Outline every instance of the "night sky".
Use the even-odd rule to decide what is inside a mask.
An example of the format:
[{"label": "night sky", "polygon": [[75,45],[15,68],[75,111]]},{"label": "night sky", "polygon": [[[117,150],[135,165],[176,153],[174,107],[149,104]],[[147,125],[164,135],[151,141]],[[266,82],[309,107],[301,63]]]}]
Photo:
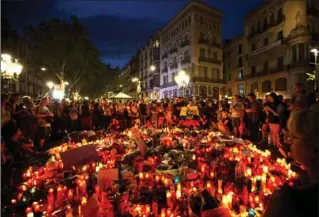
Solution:
[{"label": "night sky", "polygon": [[[124,66],[136,52],[138,48],[143,46],[156,30],[164,26],[172,18],[177,14],[177,12],[187,4],[188,0],[141,0],[137,1],[131,0],[95,0],[86,1],[84,0],[2,0],[2,17],[7,17],[14,28],[18,28],[50,18],[55,17],[68,19],[72,15],[77,15],[88,31],[92,40],[101,53],[104,61],[109,63],[113,66]],[[248,11],[260,5],[265,0],[201,0],[203,2],[223,11],[224,11],[223,34],[223,38],[230,38],[243,33],[243,18]]]}]

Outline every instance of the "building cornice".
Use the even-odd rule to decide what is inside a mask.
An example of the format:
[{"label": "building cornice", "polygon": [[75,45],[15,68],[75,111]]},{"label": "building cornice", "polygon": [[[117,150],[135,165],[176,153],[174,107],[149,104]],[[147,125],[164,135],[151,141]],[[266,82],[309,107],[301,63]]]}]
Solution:
[{"label": "building cornice", "polygon": [[162,28],[161,33],[163,33],[165,34],[168,29],[175,24],[177,20],[178,20],[190,10],[194,7],[198,7],[204,10],[209,11],[214,13],[214,15],[220,16],[221,20],[223,17],[223,13],[222,11],[212,7],[197,0],[191,0],[188,4],[181,9],[168,23]]}]

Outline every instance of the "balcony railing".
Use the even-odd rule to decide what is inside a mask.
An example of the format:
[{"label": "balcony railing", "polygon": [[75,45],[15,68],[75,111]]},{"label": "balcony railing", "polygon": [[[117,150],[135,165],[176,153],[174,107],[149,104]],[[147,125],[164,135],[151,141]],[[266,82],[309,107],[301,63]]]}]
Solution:
[{"label": "balcony railing", "polygon": [[186,56],[181,60],[181,64],[186,64],[191,62],[191,60],[190,56]]},{"label": "balcony railing", "polygon": [[178,64],[179,63],[175,62],[170,65],[170,69],[177,69],[178,68]]},{"label": "balcony railing", "polygon": [[263,76],[268,74],[268,70],[264,70],[260,72],[257,72],[256,76],[258,77]]},{"label": "balcony railing", "polygon": [[253,51],[249,53],[248,52],[248,57],[250,57],[261,53],[271,49],[275,47],[279,46],[283,44],[283,40],[278,40],[274,42],[260,48]]},{"label": "balcony railing", "polygon": [[168,58],[168,54],[166,53],[162,55],[162,59]]},{"label": "balcony railing", "polygon": [[190,45],[190,40],[185,40],[181,42],[181,46],[182,48],[186,46]]},{"label": "balcony railing", "polygon": [[288,71],[299,68],[305,68],[309,67],[310,63],[309,65],[309,61],[305,60],[303,61],[301,61],[289,64],[287,67]]},{"label": "balcony railing", "polygon": [[309,6],[308,8],[307,6],[307,14],[314,17],[318,17],[319,13],[318,14],[318,9],[317,8],[313,6]]},{"label": "balcony railing", "polygon": [[283,65],[278,65],[277,67],[269,69],[269,74],[273,74],[284,71],[285,70],[285,66]]},{"label": "balcony railing", "polygon": [[282,16],[276,20],[271,21],[267,24],[268,25],[264,27],[258,31],[259,30],[255,30],[255,31],[250,33],[247,38],[250,39],[251,39],[257,35],[261,33],[263,33],[267,31],[269,29],[273,27],[277,26],[283,22],[284,20],[285,22],[285,17],[284,15]]},{"label": "balcony railing", "polygon": [[192,80],[194,82],[200,82],[211,83],[215,83],[222,84],[227,83],[222,79],[217,79],[205,77],[193,77]]},{"label": "balcony railing", "polygon": [[172,82],[171,82],[161,85],[161,88],[165,88],[173,86],[176,86],[177,85],[175,81],[174,81]]},{"label": "balcony railing", "polygon": [[203,62],[213,64],[221,65],[221,60],[217,60],[215,59],[202,56],[199,57],[199,62]]},{"label": "balcony railing", "polygon": [[221,48],[221,44],[217,43],[218,42],[214,42],[210,45],[213,47],[217,48]]},{"label": "balcony railing", "polygon": [[251,74],[244,75],[243,78],[244,79],[249,79],[255,77],[255,73],[249,73]]},{"label": "balcony railing", "polygon": [[200,37],[198,43],[200,44],[204,44],[208,45],[209,43],[209,41],[207,39]]},{"label": "balcony railing", "polygon": [[173,49],[169,50],[169,53],[172,54],[177,53],[177,48],[171,48]]}]

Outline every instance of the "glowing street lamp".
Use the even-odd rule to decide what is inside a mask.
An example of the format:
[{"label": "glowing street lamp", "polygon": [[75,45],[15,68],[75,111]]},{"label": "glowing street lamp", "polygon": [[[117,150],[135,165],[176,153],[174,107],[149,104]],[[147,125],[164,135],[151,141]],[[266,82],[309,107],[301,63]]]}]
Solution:
[{"label": "glowing street lamp", "polygon": [[139,84],[141,84],[140,80],[136,77],[135,76],[132,80],[132,82],[137,82],[137,94],[139,95],[141,91],[141,85]]},{"label": "glowing street lamp", "polygon": [[1,54],[1,72],[3,77],[7,79],[14,79],[18,77],[21,73],[23,69],[23,66],[19,63],[17,59],[15,59],[13,63],[13,59],[11,55],[7,54]]},{"label": "glowing street lamp", "polygon": [[153,72],[157,69],[156,68],[155,65],[151,65],[150,67],[150,71]]},{"label": "glowing street lamp", "polygon": [[188,86],[190,79],[189,75],[183,70],[182,70],[180,71],[179,71],[177,75],[174,77],[175,81],[176,82],[178,87],[183,89],[183,96],[185,96],[185,88]]},{"label": "glowing street lamp", "polygon": [[48,81],[46,84],[47,86],[50,90],[54,87],[54,83],[52,81]]},{"label": "glowing street lamp", "polygon": [[47,69],[45,67],[41,67],[41,71],[46,71]]}]

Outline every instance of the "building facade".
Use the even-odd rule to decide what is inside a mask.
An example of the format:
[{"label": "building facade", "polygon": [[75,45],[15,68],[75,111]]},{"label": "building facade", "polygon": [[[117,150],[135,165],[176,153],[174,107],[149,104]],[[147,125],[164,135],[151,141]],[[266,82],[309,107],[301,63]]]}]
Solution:
[{"label": "building facade", "polygon": [[266,3],[260,7],[250,12],[245,19],[245,30],[244,28],[245,46],[248,52],[245,54],[246,66],[243,77],[245,93],[255,92],[258,97],[263,98],[269,92],[274,91],[290,98],[293,86],[297,83],[302,83],[306,85],[307,89],[311,89],[314,85],[307,80],[307,73],[313,70],[310,61],[311,54],[309,48],[318,45],[318,34],[319,30],[318,17],[318,2],[313,0],[273,0]]},{"label": "building facade", "polygon": [[160,43],[159,38],[160,40],[160,31],[157,31],[156,33],[140,51],[138,56],[139,58],[139,76],[141,87],[141,97],[145,98],[146,97],[152,100],[159,99],[160,97]]},{"label": "building facade", "polygon": [[[161,86],[160,93],[160,98],[168,98],[180,96],[209,97],[219,99],[223,92],[225,85],[223,74],[222,46],[221,45],[223,12],[203,4],[197,1],[192,1],[178,13],[161,31],[160,38],[160,52],[161,56],[160,67],[160,82]],[[190,83],[184,88],[179,88],[175,82],[174,78],[181,70],[185,71],[190,76]]]},{"label": "building facade", "polygon": [[224,62],[223,66],[224,74],[223,72],[227,85],[227,89],[226,87],[225,95],[230,96],[237,94],[244,94],[245,85],[244,81],[244,77],[243,77],[246,64],[245,57],[246,52],[245,45],[245,36],[239,36],[229,40],[225,41],[223,49],[223,58]]}]

